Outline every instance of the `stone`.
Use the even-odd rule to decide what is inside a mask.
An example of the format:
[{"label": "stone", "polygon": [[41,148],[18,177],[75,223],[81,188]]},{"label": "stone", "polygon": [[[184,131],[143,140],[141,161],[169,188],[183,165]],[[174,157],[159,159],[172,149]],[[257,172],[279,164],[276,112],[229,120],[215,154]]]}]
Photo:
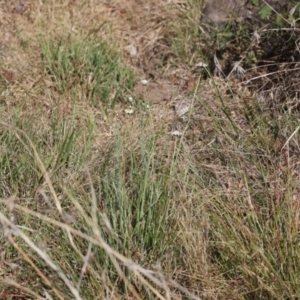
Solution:
[{"label": "stone", "polygon": [[[255,7],[250,0],[208,0],[205,5],[203,11],[203,15],[201,19],[201,24],[207,24],[215,26],[221,25],[233,19],[250,19],[255,16],[258,9],[258,7]],[[269,5],[278,12],[291,2],[287,0],[263,0],[258,2],[262,5],[267,4]]]}]

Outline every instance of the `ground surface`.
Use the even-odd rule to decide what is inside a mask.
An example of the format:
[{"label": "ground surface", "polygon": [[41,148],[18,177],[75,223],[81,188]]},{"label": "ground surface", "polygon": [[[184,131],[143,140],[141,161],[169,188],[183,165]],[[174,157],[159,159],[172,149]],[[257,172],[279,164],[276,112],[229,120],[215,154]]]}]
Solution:
[{"label": "ground surface", "polygon": [[[140,1],[136,0],[96,1],[62,0],[4,1],[0,2],[0,201],[0,217],[3,227],[0,245],[0,299],[291,299],[299,294],[299,190],[298,143],[297,138],[299,114],[294,100],[285,95],[286,103],[275,100],[270,104],[271,92],[265,99],[260,86],[250,80],[254,73],[268,79],[267,73],[254,66],[244,79],[237,72],[226,78],[220,71],[210,75],[203,54],[213,51],[199,26],[202,4],[198,1],[158,0]],[[97,70],[100,75],[96,78],[97,59],[103,56],[105,62]]]}]

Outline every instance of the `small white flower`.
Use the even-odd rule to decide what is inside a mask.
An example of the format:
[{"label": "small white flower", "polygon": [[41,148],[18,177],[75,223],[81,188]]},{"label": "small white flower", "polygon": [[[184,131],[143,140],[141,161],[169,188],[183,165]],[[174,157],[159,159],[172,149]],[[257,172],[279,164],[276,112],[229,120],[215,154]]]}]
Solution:
[{"label": "small white flower", "polygon": [[142,85],[144,85],[144,86],[148,84],[148,80],[142,79],[144,80],[141,80]]},{"label": "small white flower", "polygon": [[125,109],[125,113],[128,114],[133,114],[134,112],[134,110],[132,109]]},{"label": "small white flower", "polygon": [[175,130],[169,133],[172,135],[175,136],[182,136],[183,134],[183,133],[177,130]]},{"label": "small white flower", "polygon": [[128,99],[129,102],[133,102],[133,97],[129,96]]},{"label": "small white flower", "polygon": [[208,67],[208,64],[201,62],[199,62],[199,63],[194,66],[197,67],[204,68]]}]

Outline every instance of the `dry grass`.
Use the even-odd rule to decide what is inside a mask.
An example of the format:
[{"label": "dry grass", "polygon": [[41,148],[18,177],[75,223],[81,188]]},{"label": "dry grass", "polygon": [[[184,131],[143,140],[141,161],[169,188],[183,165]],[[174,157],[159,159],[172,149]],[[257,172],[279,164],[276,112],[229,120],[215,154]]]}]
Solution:
[{"label": "dry grass", "polygon": [[[8,2],[0,1],[0,57],[1,61],[0,80],[0,218],[3,229],[0,246],[0,299],[294,299],[299,293],[299,164],[297,160],[299,149],[297,134],[299,114],[297,109],[270,108],[269,103],[237,78],[224,79],[194,65],[205,60],[198,25],[202,9],[199,1],[63,1],[56,1]],[[141,79],[150,80],[146,86],[141,83]]]}]

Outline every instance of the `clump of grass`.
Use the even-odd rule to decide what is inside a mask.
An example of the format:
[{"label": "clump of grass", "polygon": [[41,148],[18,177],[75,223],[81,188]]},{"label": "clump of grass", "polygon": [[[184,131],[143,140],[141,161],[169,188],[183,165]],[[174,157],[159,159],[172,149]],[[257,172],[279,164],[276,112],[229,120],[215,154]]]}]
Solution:
[{"label": "clump of grass", "polygon": [[125,93],[133,88],[134,78],[133,72],[122,64],[120,60],[119,53],[106,41],[101,41],[97,42],[82,38],[82,39],[72,37],[55,39],[55,38],[41,38],[41,43],[42,59],[44,63],[46,73],[55,84],[58,91],[62,94],[68,93],[71,94],[74,89],[78,89],[82,91],[82,97],[97,107],[101,106],[101,103],[114,106],[117,100],[122,99]]},{"label": "clump of grass", "polygon": [[[160,273],[150,273],[134,263],[135,261],[146,267],[158,261],[163,262],[168,249],[175,237],[170,226],[169,205],[170,196],[169,187],[170,167],[159,165],[155,159],[157,144],[155,138],[143,135],[138,143],[129,147],[122,138],[111,144],[108,151],[92,153],[94,131],[88,125],[81,131],[76,131],[76,122],[62,121],[51,128],[46,127],[37,134],[27,121],[23,120],[17,124],[22,130],[2,122],[2,134],[1,139],[6,151],[1,162],[2,197],[1,212],[5,238],[12,245],[5,249],[5,261],[11,260],[15,255],[20,255],[16,264],[23,271],[14,277],[16,281],[4,281],[5,286],[16,286],[19,279],[31,289],[20,289],[24,292],[33,295],[42,294],[41,282],[48,294],[63,299],[92,299],[96,294],[103,298],[112,297],[117,298],[116,293],[136,295],[143,298],[162,292],[163,286],[158,279]],[[30,280],[38,275],[36,287],[30,284]],[[152,280],[141,280],[141,276]],[[12,158],[8,153],[14,153]]]},{"label": "clump of grass", "polygon": [[[235,101],[236,95],[229,102],[224,93],[219,90],[217,99],[222,102],[217,113],[209,110],[210,120],[214,122],[213,129],[208,135],[202,127],[203,136],[208,146],[203,148],[197,157],[201,162],[195,160],[191,169],[195,177],[199,179],[197,184],[204,189],[203,193],[209,201],[205,200],[205,207],[202,212],[209,218],[209,258],[215,272],[222,276],[223,280],[218,277],[214,279],[219,283],[215,287],[219,295],[236,299],[286,299],[299,294],[298,284],[300,256],[298,231],[299,225],[298,173],[296,155],[298,146],[295,136],[299,126],[294,120],[300,116],[298,112],[290,113],[272,112],[263,104],[254,99],[248,99],[244,103],[239,103],[238,115],[233,118],[228,116],[229,112],[237,108]],[[222,136],[221,140],[211,138],[215,136]],[[217,126],[221,121],[222,127]]]},{"label": "clump of grass", "polygon": [[[293,196],[288,194],[293,191],[289,187],[286,195],[271,195],[260,193],[252,198],[250,190],[248,196],[232,195],[216,200],[212,209],[213,213],[212,242],[212,260],[219,266],[220,270],[231,284],[235,293],[239,293],[244,299],[283,299],[299,293],[299,269],[300,257],[298,249],[299,241],[297,230],[299,222],[295,209],[299,206],[294,201]],[[249,189],[254,189],[251,185]]]},{"label": "clump of grass", "polygon": [[163,229],[167,223],[169,195],[168,185],[170,170],[167,168],[161,169],[154,158],[154,154],[156,147],[154,140],[145,141],[141,140],[139,145],[138,151],[131,151],[125,156],[120,143],[113,151],[116,155],[111,162],[104,164],[98,172],[98,176],[99,192],[101,196],[103,209],[109,213],[109,219],[113,229],[119,237],[121,244],[117,243],[116,246],[119,250],[126,249],[130,257],[136,251],[143,255],[148,255],[154,251],[156,257],[160,257],[165,251],[169,243],[168,239],[172,240],[172,235],[166,236]]},{"label": "clump of grass", "polygon": [[170,63],[175,66],[179,66],[183,68],[190,67],[194,67],[198,62],[199,64],[199,59],[204,58],[202,49],[203,43],[201,42],[199,28],[199,23],[201,16],[201,12],[203,4],[203,1],[187,0],[189,1],[185,1],[184,6],[179,6],[175,11],[173,19],[169,24],[168,29],[165,33],[166,39],[171,50],[172,54],[169,58]]}]

